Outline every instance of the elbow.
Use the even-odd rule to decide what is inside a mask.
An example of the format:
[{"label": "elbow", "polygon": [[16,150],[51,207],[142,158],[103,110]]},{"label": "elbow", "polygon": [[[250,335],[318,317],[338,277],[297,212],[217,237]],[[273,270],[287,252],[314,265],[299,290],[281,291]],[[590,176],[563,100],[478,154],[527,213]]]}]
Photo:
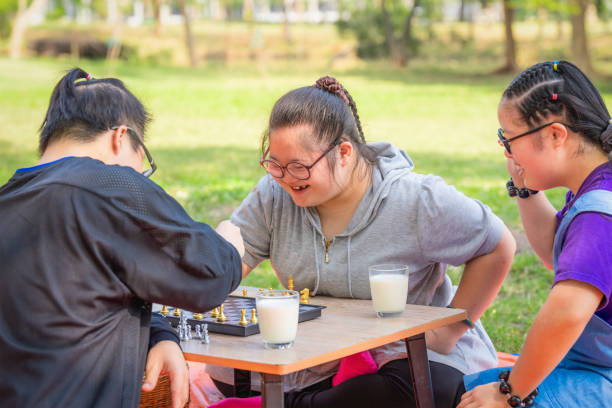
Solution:
[{"label": "elbow", "polygon": [[499,263],[504,266],[498,269],[504,272],[504,277],[509,271],[517,248],[515,239],[512,235],[508,228],[504,227],[504,230],[500,239],[494,251],[497,256]]}]

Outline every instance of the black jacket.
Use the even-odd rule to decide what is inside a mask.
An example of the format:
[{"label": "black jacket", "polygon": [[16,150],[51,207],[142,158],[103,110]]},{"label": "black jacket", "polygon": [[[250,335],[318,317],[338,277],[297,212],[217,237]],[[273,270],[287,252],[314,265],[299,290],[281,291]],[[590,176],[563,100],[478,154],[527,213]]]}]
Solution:
[{"label": "black jacket", "polygon": [[153,182],[129,168],[106,165],[90,158],[66,158],[49,164],[20,170],[0,189],[0,345],[0,407],[134,407],[138,405],[148,343],[152,301],[195,311],[206,311],[220,304],[241,280],[241,261],[237,250],[207,225],[193,221],[178,203]]}]

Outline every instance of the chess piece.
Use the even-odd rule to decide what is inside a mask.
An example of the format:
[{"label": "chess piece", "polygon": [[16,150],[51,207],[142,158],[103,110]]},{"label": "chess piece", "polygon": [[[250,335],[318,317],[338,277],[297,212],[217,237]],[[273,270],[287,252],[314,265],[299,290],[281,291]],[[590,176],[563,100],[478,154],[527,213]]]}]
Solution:
[{"label": "chess piece", "polygon": [[250,322],[253,323],[257,323],[258,321],[256,314],[256,309],[254,308],[251,309],[251,313]]},{"label": "chess piece", "polygon": [[304,288],[303,290],[299,292],[301,296],[300,297],[300,303],[303,304],[309,304],[309,290],[308,288]]},{"label": "chess piece", "polygon": [[201,327],[201,342],[205,344],[208,344],[210,341],[208,333],[208,325],[206,324],[202,324]]},{"label": "chess piece", "polygon": [[247,297],[247,289],[243,289],[242,292],[243,297]]},{"label": "chess piece", "polygon": [[227,318],[225,314],[224,313],[224,306],[220,304],[218,314],[216,321],[219,322],[223,322],[227,321]]},{"label": "chess piece", "polygon": [[199,321],[203,320],[204,316],[202,313],[194,313],[193,315],[194,319],[199,320]]},{"label": "chess piece", "polygon": [[179,323],[178,322],[179,334],[179,339],[182,341],[189,340],[191,337],[191,326],[187,324],[187,318],[184,314],[180,314]]},{"label": "chess piece", "polygon": [[248,324],[248,322],[246,318],[246,309],[240,309],[241,318],[240,319],[239,324],[243,326],[247,326]]},{"label": "chess piece", "polygon": [[287,288],[292,291],[293,289],[294,291],[294,285],[293,276],[291,275],[290,274],[288,282],[288,286]]},{"label": "chess piece", "polygon": [[161,315],[166,316],[169,314],[169,310],[167,306],[165,305],[163,305],[161,310],[160,313]]},{"label": "chess piece", "polygon": [[181,315],[181,310],[179,308],[175,308],[173,312],[173,316],[178,317],[182,316]]},{"label": "chess piece", "polygon": [[210,312],[211,319],[212,318],[217,318],[219,314],[218,312],[218,308],[216,307],[217,308],[213,308]]},{"label": "chess piece", "polygon": [[195,326],[195,337],[199,339],[202,339],[201,325],[197,324]]}]

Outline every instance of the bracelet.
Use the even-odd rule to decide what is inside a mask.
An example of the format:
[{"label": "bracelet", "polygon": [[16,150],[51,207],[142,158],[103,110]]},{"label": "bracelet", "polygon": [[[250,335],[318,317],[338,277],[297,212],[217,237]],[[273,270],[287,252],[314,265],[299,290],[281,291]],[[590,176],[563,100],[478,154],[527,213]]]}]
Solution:
[{"label": "bracelet", "polygon": [[[470,328],[474,328],[475,326],[475,325],[473,321],[466,317],[462,322]],[[450,308],[455,309],[455,307],[449,304],[448,306],[447,304],[447,308]]]},{"label": "bracelet", "polygon": [[514,184],[512,178],[506,183],[506,188],[510,197],[515,197],[518,195],[519,198],[527,198],[531,195],[536,195],[539,191],[526,188],[517,188]]},{"label": "bracelet", "polygon": [[510,179],[506,184],[506,188],[508,192],[509,197],[515,197],[518,195],[519,198],[527,198],[531,195],[535,195],[540,191],[526,188],[517,188],[514,184],[512,178],[510,178]]},{"label": "bracelet", "polygon": [[504,394],[509,397],[507,401],[510,407],[524,407],[533,406],[535,398],[539,393],[537,386],[525,399],[521,400],[519,396],[515,395],[511,395],[512,393],[512,388],[508,382],[507,382],[510,374],[510,370],[504,370],[499,373],[499,377],[500,383],[499,389],[500,393]]}]

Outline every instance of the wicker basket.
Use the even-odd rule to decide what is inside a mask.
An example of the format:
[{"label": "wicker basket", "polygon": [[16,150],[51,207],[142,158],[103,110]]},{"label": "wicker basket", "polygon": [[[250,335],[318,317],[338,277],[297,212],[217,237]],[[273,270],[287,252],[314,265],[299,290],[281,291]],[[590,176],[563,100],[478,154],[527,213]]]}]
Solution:
[{"label": "wicker basket", "polygon": [[[171,398],[170,381],[168,374],[164,373],[159,376],[158,381],[154,389],[149,392],[142,392],[140,401],[139,408],[172,408]],[[184,407],[188,408],[189,404],[189,398]]]}]

